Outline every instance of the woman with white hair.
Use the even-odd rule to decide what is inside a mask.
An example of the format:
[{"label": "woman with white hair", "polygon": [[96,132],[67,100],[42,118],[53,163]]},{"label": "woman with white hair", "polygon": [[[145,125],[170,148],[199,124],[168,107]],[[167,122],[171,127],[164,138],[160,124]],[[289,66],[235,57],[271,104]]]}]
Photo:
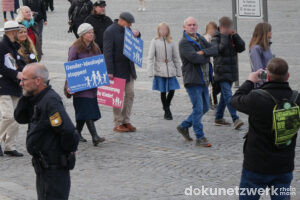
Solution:
[{"label": "woman with white hair", "polygon": [[27,6],[23,6],[18,9],[18,14],[16,18],[16,19],[18,23],[23,25],[26,27],[28,36],[30,38],[34,45],[37,51],[37,57],[40,62],[42,55],[41,42],[41,38],[38,31],[37,25],[34,21],[33,15],[31,9]]}]

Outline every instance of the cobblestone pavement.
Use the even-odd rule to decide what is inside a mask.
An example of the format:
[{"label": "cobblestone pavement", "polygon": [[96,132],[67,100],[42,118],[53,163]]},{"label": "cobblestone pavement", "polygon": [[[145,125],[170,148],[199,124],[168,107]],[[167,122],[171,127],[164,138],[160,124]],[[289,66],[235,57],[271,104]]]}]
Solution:
[{"label": "cobblestone pavement", "polygon": [[[151,90],[151,79],[147,77],[145,68],[138,69],[138,79],[135,84],[136,95],[132,119],[133,124],[137,126],[139,132],[122,134],[113,132],[112,109],[101,106],[102,118],[96,124],[101,136],[106,137],[107,141],[98,147],[93,147],[86,128],[83,135],[89,139],[88,143],[80,144],[76,168],[72,172],[72,185],[70,199],[75,200],[172,200],[195,199],[237,199],[237,196],[185,196],[184,192],[187,187],[201,188],[203,186],[229,188],[239,185],[242,163],[242,151],[243,137],[248,127],[247,123],[240,131],[235,131],[232,127],[222,128],[213,126],[214,113],[211,111],[203,118],[206,135],[213,144],[213,148],[196,148],[193,143],[186,143],[176,131],[176,127],[191,111],[191,105],[188,97],[184,89],[177,91],[172,106],[174,121],[165,121],[161,119],[163,114],[158,93]],[[113,18],[117,18],[121,11],[131,11],[136,17],[136,23],[134,27],[140,30],[145,43],[145,56],[147,52],[149,43],[156,33],[156,27],[159,22],[166,21],[171,25],[172,34],[176,43],[181,37],[183,20],[189,16],[195,16],[199,21],[200,32],[204,31],[205,24],[211,20],[215,20],[224,15],[231,16],[231,0],[147,0],[147,11],[142,13],[137,12],[137,0],[107,0],[107,14]],[[291,68],[291,83],[292,87],[299,90],[300,42],[298,35],[300,31],[300,0],[269,0],[269,16],[270,22],[273,26],[273,42],[272,49],[276,56],[286,58]],[[44,57],[42,63],[46,64],[51,73],[51,82],[54,88],[61,94],[65,78],[63,64],[67,59],[68,48],[74,40],[74,36],[67,33],[67,10],[70,4],[65,0],[55,0],[55,12],[49,14],[49,24],[44,30]],[[25,149],[25,138],[26,126],[21,126],[17,149],[26,154],[23,158],[12,158],[6,157],[0,158],[0,200],[29,200],[36,199],[35,184],[35,178],[29,155]],[[248,44],[254,27],[258,21],[244,21],[239,21],[239,27],[238,31]],[[293,186],[300,192],[300,139],[296,150],[296,166],[294,174]],[[241,81],[245,80],[250,70],[248,55],[245,51],[240,57],[240,77]],[[70,115],[74,120],[74,113],[71,100],[63,100]],[[241,114],[241,118],[246,122],[248,117]],[[300,200],[300,195],[292,197]],[[268,196],[261,199],[269,199]]]}]

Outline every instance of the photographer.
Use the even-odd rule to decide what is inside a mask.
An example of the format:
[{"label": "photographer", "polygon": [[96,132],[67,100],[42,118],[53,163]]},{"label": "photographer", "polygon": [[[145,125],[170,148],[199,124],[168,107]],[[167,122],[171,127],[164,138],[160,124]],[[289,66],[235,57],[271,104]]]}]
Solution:
[{"label": "photographer", "polygon": [[[239,111],[249,115],[249,131],[245,137],[244,150],[244,158],[242,175],[241,179],[240,188],[271,188],[275,193],[271,195],[273,199],[290,199],[288,193],[284,194],[279,192],[280,190],[289,191],[290,185],[293,177],[295,150],[297,133],[300,126],[299,111],[300,99],[297,92],[292,90],[287,82],[289,77],[288,64],[283,59],[277,58],[273,58],[267,66],[267,82],[263,84],[260,89],[254,89],[255,83],[261,82],[263,71],[261,70],[251,73],[248,80],[240,87],[232,98],[231,102],[231,106]],[[259,194],[252,194],[252,196],[246,195],[240,195],[240,200],[249,199],[254,200],[259,199]]]}]

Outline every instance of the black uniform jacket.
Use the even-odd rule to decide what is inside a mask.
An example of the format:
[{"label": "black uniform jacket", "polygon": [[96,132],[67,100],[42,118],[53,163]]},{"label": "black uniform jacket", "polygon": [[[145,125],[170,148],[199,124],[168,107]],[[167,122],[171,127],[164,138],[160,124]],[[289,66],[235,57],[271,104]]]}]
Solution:
[{"label": "black uniform jacket", "polygon": [[71,120],[65,110],[60,96],[49,86],[35,96],[33,97],[22,97],[19,102],[15,110],[14,115],[17,122],[21,124],[29,124],[26,141],[27,150],[31,155],[35,156],[41,153],[52,162],[55,162],[56,157],[58,160],[60,156],[77,150],[79,139],[79,137]]}]

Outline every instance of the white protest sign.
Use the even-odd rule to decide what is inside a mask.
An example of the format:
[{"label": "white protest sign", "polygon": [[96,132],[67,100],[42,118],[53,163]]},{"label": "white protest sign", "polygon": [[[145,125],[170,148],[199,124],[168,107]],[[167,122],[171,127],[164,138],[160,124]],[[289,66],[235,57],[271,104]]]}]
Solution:
[{"label": "white protest sign", "polygon": [[239,18],[243,18],[260,19],[263,17],[262,4],[262,0],[237,0],[237,17]]}]

